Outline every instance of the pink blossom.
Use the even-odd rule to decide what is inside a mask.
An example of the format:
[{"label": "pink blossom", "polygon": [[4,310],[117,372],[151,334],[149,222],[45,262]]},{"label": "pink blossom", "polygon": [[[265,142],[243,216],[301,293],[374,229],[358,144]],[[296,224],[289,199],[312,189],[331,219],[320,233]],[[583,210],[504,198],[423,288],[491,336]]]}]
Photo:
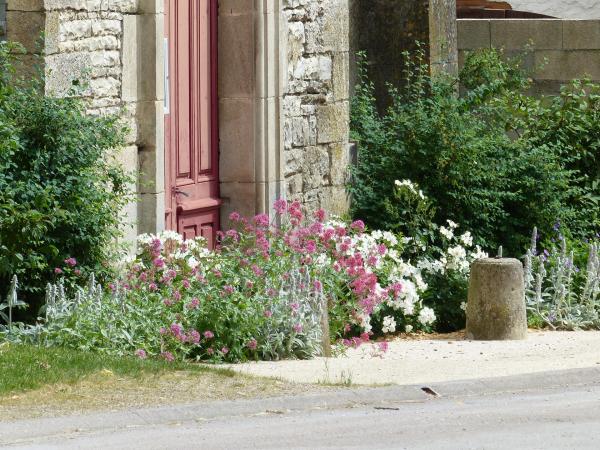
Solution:
[{"label": "pink blossom", "polygon": [[173,354],[171,352],[167,351],[161,353],[161,357],[162,357],[168,362],[173,362],[175,358]]},{"label": "pink blossom", "polygon": [[199,303],[200,303],[198,298],[195,297],[186,305],[187,309],[195,309],[199,307]]},{"label": "pink blossom", "polygon": [[188,337],[188,341],[193,342],[191,343],[198,344],[200,341],[200,337],[201,339],[200,333],[196,330],[191,330]]},{"label": "pink blossom", "polygon": [[234,229],[230,229],[224,234],[228,237],[232,239],[237,242],[239,239],[239,233]]},{"label": "pink blossom", "polygon": [[370,340],[370,334],[368,332],[365,332],[361,333],[360,337],[362,341],[367,342]]},{"label": "pink blossom", "polygon": [[229,348],[225,346],[223,348],[222,346],[221,352],[225,355],[229,352]]},{"label": "pink blossom", "polygon": [[75,269],[74,271],[75,275],[77,275],[78,276],[82,274],[81,270],[79,269]]},{"label": "pink blossom", "polygon": [[386,248],[385,244],[379,244],[378,247],[378,253],[381,255],[385,255],[387,251],[387,246]]},{"label": "pink blossom", "polygon": [[181,300],[181,293],[177,290],[173,292],[173,298],[177,301]]},{"label": "pink blossom", "polygon": [[134,355],[141,359],[145,359],[147,358],[147,354],[145,350],[141,349],[139,349],[134,352]]},{"label": "pink blossom", "polygon": [[225,287],[224,285],[223,292],[226,294],[232,294],[234,291],[235,290],[233,286],[227,285]]},{"label": "pink blossom", "polygon": [[301,333],[303,329],[302,325],[298,323],[299,324],[295,324],[293,327],[294,332],[299,333]]},{"label": "pink blossom", "polygon": [[165,335],[167,333],[167,329],[165,327],[161,327],[159,331],[161,335]]},{"label": "pink blossom", "polygon": [[269,226],[269,221],[270,223],[269,217],[268,215],[263,213],[264,214],[259,214],[255,216],[254,215],[253,221],[258,227],[262,227],[265,228]]},{"label": "pink blossom", "polygon": [[306,242],[305,248],[308,253],[312,253],[311,254],[316,252],[316,243],[314,240],[310,240]]},{"label": "pink blossom", "polygon": [[241,217],[241,215],[237,212],[233,212],[229,215],[229,219],[233,222],[237,222],[240,221]]},{"label": "pink blossom", "polygon": [[313,284],[314,290],[318,292],[320,292],[322,289],[322,284],[319,280],[315,280]]},{"label": "pink blossom", "polygon": [[254,287],[254,282],[250,280],[247,280],[246,283],[246,288],[251,289]]},{"label": "pink blossom", "polygon": [[274,210],[280,215],[285,213],[287,209],[287,201],[284,199],[279,199],[274,202]]},{"label": "pink blossom", "polygon": [[217,269],[213,269],[213,273],[215,277],[220,278],[222,277],[222,273],[218,270]]},{"label": "pink blossom", "polygon": [[139,276],[139,278],[141,281],[145,281],[147,280],[147,276],[148,276],[146,272],[142,272]]},{"label": "pink blossom", "polygon": [[153,260],[153,263],[155,267],[160,268],[164,267],[165,263],[163,259],[159,257]]},{"label": "pink blossom", "polygon": [[206,351],[208,355],[212,355],[214,354],[214,350],[211,346],[211,348],[208,348],[207,351]]},{"label": "pink blossom", "polygon": [[252,338],[246,345],[248,349],[252,350],[252,351],[256,350],[257,346],[258,343],[257,343],[256,339]]},{"label": "pink blossom", "polygon": [[323,229],[323,224],[320,222],[313,222],[315,223],[311,224],[309,229],[312,234],[318,234],[322,233]]},{"label": "pink blossom", "polygon": [[76,258],[70,257],[66,259],[65,258],[64,263],[72,267],[76,266],[77,264]]},{"label": "pink blossom", "polygon": [[320,210],[315,211],[314,216],[319,222],[323,222],[325,219],[326,214],[325,210],[321,208]]},{"label": "pink blossom", "polygon": [[57,274],[62,274],[63,272],[64,271],[60,268],[56,267],[54,270],[54,273]]},{"label": "pink blossom", "polygon": [[364,231],[365,227],[365,225],[363,221],[361,220],[355,220],[355,221],[351,223],[351,228],[352,228],[357,231],[361,232]]},{"label": "pink blossom", "polygon": [[264,272],[263,271],[258,265],[254,264],[253,266],[252,264],[252,269],[255,275],[258,276],[262,276]]},{"label": "pink blossom", "polygon": [[191,286],[191,284],[189,280],[185,279],[182,281],[182,285],[185,289],[189,289]]},{"label": "pink blossom", "polygon": [[292,311],[298,311],[298,310],[300,306],[298,303],[293,303],[289,305],[291,306],[290,307]]},{"label": "pink blossom", "polygon": [[153,282],[151,283],[150,283],[148,287],[150,291],[156,291],[158,288],[157,284]]},{"label": "pink blossom", "polygon": [[387,341],[383,341],[378,344],[378,346],[380,351],[384,353],[388,351],[388,343]]},{"label": "pink blossom", "polygon": [[203,335],[205,339],[210,339],[214,338],[214,335],[212,331],[208,330],[204,332]]},{"label": "pink blossom", "polygon": [[173,335],[177,336],[181,335],[183,331],[183,327],[180,325],[176,323],[174,323],[170,326],[170,330],[173,334]]},{"label": "pink blossom", "polygon": [[269,310],[265,310],[264,312],[264,316],[267,318],[271,318],[273,314],[273,312]]},{"label": "pink blossom", "polygon": [[173,305],[173,301],[169,299],[165,299],[164,298],[163,303],[166,307],[169,307]]}]

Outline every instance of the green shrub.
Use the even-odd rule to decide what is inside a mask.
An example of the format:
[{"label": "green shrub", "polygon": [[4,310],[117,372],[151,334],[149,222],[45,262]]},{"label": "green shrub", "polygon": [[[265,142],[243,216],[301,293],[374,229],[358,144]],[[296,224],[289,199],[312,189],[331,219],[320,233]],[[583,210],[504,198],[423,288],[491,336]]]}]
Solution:
[{"label": "green shrub", "polygon": [[[499,52],[492,50],[472,54],[467,59],[459,80],[447,76],[432,78],[422,56],[414,63],[407,57],[407,84],[402,90],[390,89],[393,105],[382,115],[377,113],[373,91],[364,64],[360,65],[358,86],[352,103],[351,124],[353,138],[359,142],[359,156],[351,187],[353,215],[364,218],[370,226],[407,234],[411,227],[404,218],[409,215],[410,205],[394,201],[395,193],[392,180],[408,179],[417,183],[432,203],[433,219],[438,224],[449,218],[474,231],[476,242],[489,249],[503,244],[508,254],[519,256],[526,246],[529,230],[536,226],[546,233],[558,219],[576,233],[588,233],[598,226],[597,138],[600,121],[591,122],[598,114],[597,87],[585,96],[583,86],[576,96],[567,88],[558,99],[537,99],[524,94],[530,83],[515,61],[505,61]],[[464,95],[456,96],[457,85],[460,80],[465,89]]]},{"label": "green shrub", "polygon": [[[13,67],[11,56],[16,49],[12,44],[0,43],[0,66],[4,70],[0,81],[0,296],[4,298],[12,275],[18,275],[23,297],[33,306],[39,306],[46,284],[53,280],[55,268],[75,275],[80,272],[93,271],[100,275],[108,272],[109,248],[119,236],[122,222],[121,212],[129,197],[127,190],[128,178],[113,158],[114,151],[123,145],[124,131],[117,116],[95,117],[86,115],[84,101],[76,97],[52,98],[43,95],[43,80],[24,81],[10,76]],[[68,258],[77,263],[76,267],[64,263]]]}]

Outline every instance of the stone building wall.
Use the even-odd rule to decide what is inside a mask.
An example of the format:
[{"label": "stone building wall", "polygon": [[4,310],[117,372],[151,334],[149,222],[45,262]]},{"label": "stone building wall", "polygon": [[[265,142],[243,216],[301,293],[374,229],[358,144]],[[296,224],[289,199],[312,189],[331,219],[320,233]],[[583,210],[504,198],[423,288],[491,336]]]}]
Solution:
[{"label": "stone building wall", "polygon": [[402,86],[405,78],[406,62],[404,51],[414,56],[419,48],[425,53],[426,61],[430,63],[432,73],[446,72],[457,73],[458,61],[456,39],[456,0],[350,0],[350,39],[351,63],[350,67],[351,87],[356,83],[356,62],[354,57],[358,51],[366,51],[369,76],[374,85],[378,108],[383,111],[391,102],[388,93],[388,82],[397,87]]},{"label": "stone building wall", "polygon": [[[345,213],[348,204],[345,190],[349,129],[348,80],[348,0],[219,0],[218,19],[218,85],[221,215],[225,219],[233,209],[246,214],[265,213],[276,198],[284,197],[301,200],[310,211],[322,207],[337,213]],[[138,200],[126,213],[130,221],[136,225],[130,233],[159,231],[164,228],[165,203],[164,154],[164,0],[8,0],[8,38],[25,43],[30,59],[43,48],[47,93],[59,95],[67,94],[76,79],[93,115],[123,110],[130,132],[122,158],[126,168],[139,169]]]},{"label": "stone building wall", "polygon": [[[45,88],[47,94],[60,96],[74,93],[83,97],[88,102],[88,114],[122,113],[124,123],[129,129],[125,148],[121,150],[119,156],[125,168],[133,172],[138,169],[138,156],[141,138],[138,127],[137,62],[136,48],[137,36],[137,22],[140,18],[138,0],[8,0],[7,23],[7,39],[22,43],[28,53],[23,57],[25,71],[36,65],[42,65],[45,72]],[[132,203],[123,214],[127,217],[126,239],[131,241],[138,231],[138,205]]]},{"label": "stone building wall", "polygon": [[349,114],[348,89],[348,60],[349,56],[348,27],[348,0],[283,0],[287,31],[287,61],[286,82],[283,95],[284,173],[287,197],[292,200],[300,200],[310,211],[322,207],[339,214],[346,212],[348,203],[345,188],[348,162]]},{"label": "stone building wall", "polygon": [[4,40],[5,39],[6,31],[6,1],[4,0],[0,0],[0,40]]}]

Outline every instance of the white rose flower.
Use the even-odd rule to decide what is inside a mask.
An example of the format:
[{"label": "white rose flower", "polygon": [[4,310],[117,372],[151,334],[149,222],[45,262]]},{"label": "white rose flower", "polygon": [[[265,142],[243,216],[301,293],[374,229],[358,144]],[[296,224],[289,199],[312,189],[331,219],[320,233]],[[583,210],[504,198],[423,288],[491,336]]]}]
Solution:
[{"label": "white rose flower", "polygon": [[447,220],[447,222],[448,224],[451,229],[455,229],[458,228],[458,224],[450,220]]},{"label": "white rose flower", "polygon": [[405,328],[405,332],[407,333],[411,333],[413,330],[413,326],[411,325],[406,325]]},{"label": "white rose flower", "polygon": [[467,303],[463,301],[464,302],[461,302],[460,306],[461,310],[466,311],[467,307]]}]

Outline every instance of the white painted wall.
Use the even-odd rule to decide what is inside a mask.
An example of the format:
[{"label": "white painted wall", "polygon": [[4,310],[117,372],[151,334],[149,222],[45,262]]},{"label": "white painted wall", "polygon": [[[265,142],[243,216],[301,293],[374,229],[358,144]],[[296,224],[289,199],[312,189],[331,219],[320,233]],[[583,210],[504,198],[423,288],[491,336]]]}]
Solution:
[{"label": "white painted wall", "polygon": [[549,15],[557,18],[574,19],[600,19],[600,0],[507,0],[512,6],[516,10],[532,12]]}]

